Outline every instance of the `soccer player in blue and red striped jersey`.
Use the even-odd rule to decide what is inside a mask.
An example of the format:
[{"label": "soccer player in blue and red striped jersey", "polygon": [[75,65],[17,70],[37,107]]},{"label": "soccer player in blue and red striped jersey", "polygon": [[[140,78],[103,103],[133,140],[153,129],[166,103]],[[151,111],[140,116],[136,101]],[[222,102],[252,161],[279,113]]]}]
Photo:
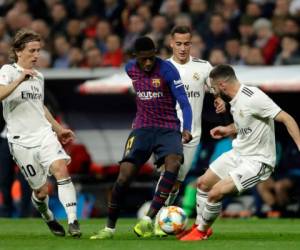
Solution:
[{"label": "soccer player in blue and red striped jersey", "polygon": [[[158,162],[165,165],[165,172],[160,180],[149,210],[142,220],[134,227],[134,232],[141,237],[150,237],[153,233],[153,227],[152,220],[163,205],[169,194],[176,180],[178,171],[183,160],[183,154],[182,143],[188,143],[192,138],[191,132],[192,112],[182,81],[176,68],[169,62],[161,59],[155,56],[155,47],[153,41],[147,37],[142,37],[137,39],[134,46],[135,50],[136,59],[128,62],[126,66],[126,71],[132,81],[136,94],[137,113],[133,123],[133,129],[128,138],[126,144],[123,158],[121,162],[119,175],[113,187],[111,198],[108,207],[108,220],[105,228],[99,231],[97,235],[92,236],[91,239],[105,239],[113,237],[117,220],[119,215],[121,200],[124,196],[129,185],[135,175],[139,169],[150,157],[153,152]],[[180,122],[177,116],[176,109],[176,102],[178,102],[182,110],[183,116],[183,131],[180,133]]]}]

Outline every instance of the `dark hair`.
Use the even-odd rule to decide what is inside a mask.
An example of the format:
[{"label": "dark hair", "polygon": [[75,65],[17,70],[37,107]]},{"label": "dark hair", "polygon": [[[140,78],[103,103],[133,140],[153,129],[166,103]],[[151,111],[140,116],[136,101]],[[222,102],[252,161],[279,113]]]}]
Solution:
[{"label": "dark hair", "polygon": [[237,79],[233,68],[230,65],[226,64],[221,64],[216,66],[210,71],[209,77],[215,80],[216,79],[223,79],[230,80],[228,79],[235,80]]},{"label": "dark hair", "polygon": [[10,57],[14,60],[12,61],[17,61],[17,56],[16,52],[22,51],[25,47],[27,43],[35,41],[41,42],[41,38],[39,34],[31,30],[27,29],[20,29],[15,35],[12,42],[11,47],[11,53]]},{"label": "dark hair", "polygon": [[184,34],[188,34],[186,33],[192,34],[191,28],[188,26],[175,26],[171,31],[171,35],[172,37],[176,34],[174,33]]},{"label": "dark hair", "polygon": [[148,51],[155,50],[155,46],[153,40],[148,37],[144,36],[142,37],[137,38],[134,45],[134,49],[135,53],[143,51]]}]

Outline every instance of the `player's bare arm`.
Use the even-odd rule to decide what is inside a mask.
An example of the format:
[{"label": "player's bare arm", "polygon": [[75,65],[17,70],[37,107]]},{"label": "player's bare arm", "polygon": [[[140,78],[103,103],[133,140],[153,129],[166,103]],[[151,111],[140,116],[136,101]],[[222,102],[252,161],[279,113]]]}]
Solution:
[{"label": "player's bare arm", "polygon": [[187,130],[183,130],[182,133],[182,141],[183,143],[187,143],[191,141],[193,138],[191,132]]},{"label": "player's bare arm", "polygon": [[286,112],[284,111],[280,111],[275,118],[275,121],[280,122],[282,122],[285,126],[287,128],[288,132],[296,144],[298,148],[299,152],[300,150],[300,132],[299,127],[297,123],[293,117]]},{"label": "player's bare arm", "polygon": [[0,98],[1,102],[3,100],[11,94],[23,81],[28,79],[28,77],[35,76],[36,74],[37,73],[33,70],[28,69],[24,69],[19,78],[15,80],[11,83],[7,85],[2,85],[0,81]]},{"label": "player's bare arm", "polygon": [[230,136],[231,135],[235,135],[237,132],[235,127],[233,123],[227,126],[218,126],[210,130],[210,132],[211,136],[215,139],[219,139]]},{"label": "player's bare arm", "polygon": [[47,119],[51,124],[53,129],[57,135],[59,139],[62,144],[66,144],[73,140],[75,137],[75,135],[73,131],[65,128],[58,123],[51,114],[46,106],[44,106],[45,114],[45,115]]}]

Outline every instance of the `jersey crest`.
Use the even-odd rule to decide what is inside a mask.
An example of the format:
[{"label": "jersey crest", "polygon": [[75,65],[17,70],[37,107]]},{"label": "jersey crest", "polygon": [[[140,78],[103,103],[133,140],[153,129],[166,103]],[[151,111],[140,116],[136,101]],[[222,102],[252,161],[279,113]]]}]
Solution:
[{"label": "jersey crest", "polygon": [[193,79],[197,81],[200,80],[200,74],[196,72],[193,74]]},{"label": "jersey crest", "polygon": [[161,83],[161,79],[159,78],[153,78],[152,81],[152,86],[156,88],[160,87]]}]

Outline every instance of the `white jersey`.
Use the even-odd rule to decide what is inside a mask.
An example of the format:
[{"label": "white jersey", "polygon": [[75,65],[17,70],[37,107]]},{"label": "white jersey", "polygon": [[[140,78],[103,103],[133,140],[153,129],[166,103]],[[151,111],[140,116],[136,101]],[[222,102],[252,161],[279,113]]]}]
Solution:
[{"label": "white jersey", "polygon": [[270,99],[266,94],[256,87],[251,87],[243,85],[242,84],[236,95],[231,101],[231,112],[233,116],[234,124],[237,130],[237,137],[232,141],[233,148],[240,156],[248,156],[254,160],[262,162],[271,166],[275,166],[276,154],[274,119],[281,110],[281,108]]},{"label": "white jersey", "polygon": [[[200,140],[202,129],[202,121],[201,117],[202,115],[203,103],[205,92],[205,85],[212,67],[208,61],[202,60],[196,58],[190,57],[189,61],[184,64],[180,64],[176,62],[171,57],[169,60],[176,68],[178,70],[186,91],[192,110],[193,117],[192,120],[192,132],[193,140],[187,144],[192,145],[197,145]],[[182,111],[177,103],[177,115],[183,125],[183,118]]]},{"label": "white jersey", "polygon": [[[7,137],[9,142],[18,144],[27,147],[34,147],[40,144],[44,134],[52,130],[51,125],[45,116],[44,105],[44,80],[43,76],[40,72],[36,71],[37,75],[28,79],[28,80],[22,82],[8,97],[3,100],[3,115],[7,125]],[[2,67],[0,71],[0,84],[7,85],[19,78],[23,69],[15,63],[16,64],[7,64]]]}]

